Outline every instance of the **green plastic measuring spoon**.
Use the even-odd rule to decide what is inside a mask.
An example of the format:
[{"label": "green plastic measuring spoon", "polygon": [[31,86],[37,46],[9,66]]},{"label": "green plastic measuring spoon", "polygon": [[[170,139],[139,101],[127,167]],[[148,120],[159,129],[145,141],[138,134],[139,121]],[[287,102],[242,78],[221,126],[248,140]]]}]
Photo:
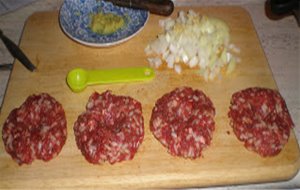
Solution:
[{"label": "green plastic measuring spoon", "polygon": [[128,82],[145,81],[150,80],[154,78],[155,74],[153,69],[148,67],[135,67],[131,68],[123,68],[96,70],[86,70],[79,68],[74,69],[69,72],[67,76],[67,83],[71,89],[71,90],[75,92],[79,92],[85,89],[87,85],[104,84],[115,83]]}]

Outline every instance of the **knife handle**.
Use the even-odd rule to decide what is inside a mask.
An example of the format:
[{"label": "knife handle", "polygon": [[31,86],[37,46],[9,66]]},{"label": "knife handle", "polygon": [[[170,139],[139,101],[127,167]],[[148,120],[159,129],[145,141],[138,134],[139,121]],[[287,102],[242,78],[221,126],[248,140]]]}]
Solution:
[{"label": "knife handle", "polygon": [[136,1],[142,6],[148,10],[149,10],[150,13],[166,16],[167,16],[171,15],[174,9],[174,5],[172,1],[170,0],[133,0],[133,2]]},{"label": "knife handle", "polygon": [[28,70],[33,71],[35,70],[35,67],[26,56],[18,46],[4,35],[1,29],[0,31],[0,37],[5,45],[7,49],[8,49],[12,56],[19,60]]},{"label": "knife handle", "polygon": [[272,12],[276,14],[286,14],[292,12],[292,10],[299,10],[299,6],[300,6],[299,2],[300,2],[299,0],[286,0],[282,1],[278,0],[271,0],[270,3]]},{"label": "knife handle", "polygon": [[116,5],[121,6],[139,9],[142,9],[147,10],[151,13],[160,15],[167,16],[171,15],[174,9],[174,5],[172,1],[170,0],[105,0],[111,2]]}]

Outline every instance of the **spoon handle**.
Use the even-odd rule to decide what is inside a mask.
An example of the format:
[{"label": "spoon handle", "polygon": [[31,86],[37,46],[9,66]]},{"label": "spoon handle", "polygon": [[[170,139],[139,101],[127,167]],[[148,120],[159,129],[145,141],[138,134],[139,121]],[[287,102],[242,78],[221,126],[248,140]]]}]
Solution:
[{"label": "spoon handle", "polygon": [[134,67],[132,68],[121,68],[102,70],[93,70],[87,71],[88,73],[88,79],[87,83],[88,85],[101,84],[118,83],[123,82],[128,82],[145,81],[153,79],[155,75],[153,69],[152,69],[148,67]]}]

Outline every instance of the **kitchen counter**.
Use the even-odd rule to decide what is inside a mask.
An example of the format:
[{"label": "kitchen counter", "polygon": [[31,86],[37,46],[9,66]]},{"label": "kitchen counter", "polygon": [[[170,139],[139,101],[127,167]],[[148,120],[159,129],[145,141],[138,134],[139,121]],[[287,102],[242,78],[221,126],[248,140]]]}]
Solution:
[{"label": "kitchen counter", "polygon": [[[300,101],[299,97],[300,91],[299,85],[300,79],[300,72],[299,68],[300,60],[299,50],[300,40],[300,30],[294,17],[290,16],[283,19],[274,21],[269,19],[265,16],[264,5],[265,2],[260,0],[230,0],[226,1],[210,0],[176,0],[175,5],[198,5],[202,6],[211,5],[236,5],[244,7],[248,11],[252,18],[260,40],[274,76],[276,82],[280,92],[285,99],[291,115],[296,126],[294,130],[298,139],[298,144],[300,141]],[[58,10],[63,0],[39,0],[13,11],[0,15],[0,27],[6,35],[8,37],[15,42],[18,43],[21,37],[23,28],[27,18],[34,12],[38,11],[53,10]],[[300,172],[298,175],[290,181],[284,182],[250,185],[237,186],[219,187],[219,189],[227,189],[282,188],[293,188],[300,187]],[[2,103],[8,81],[10,71],[0,71],[0,106]],[[0,64],[12,64],[14,60],[10,55],[2,43],[0,43]]]}]

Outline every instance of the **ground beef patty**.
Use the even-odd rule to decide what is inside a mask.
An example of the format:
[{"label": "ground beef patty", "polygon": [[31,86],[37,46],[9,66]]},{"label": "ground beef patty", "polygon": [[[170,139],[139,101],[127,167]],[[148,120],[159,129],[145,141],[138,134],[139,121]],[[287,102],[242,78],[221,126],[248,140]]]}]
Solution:
[{"label": "ground beef patty", "polygon": [[213,132],[215,128],[214,115],[215,117],[215,109],[210,99],[200,90],[194,90],[189,87],[181,87],[183,88],[178,88],[164,95],[159,99],[157,101],[152,111],[152,115],[150,121],[150,129],[155,137],[165,146],[172,155],[181,156],[181,157],[194,159],[200,156],[202,151],[205,147],[209,146],[212,139]]},{"label": "ground beef patty", "polygon": [[255,88],[250,88],[234,93],[232,96],[230,109],[228,114],[231,121],[230,123],[236,136],[239,140],[244,142],[244,146],[248,149],[256,152],[264,157],[277,155],[288,141],[290,130],[293,126],[292,120],[288,112],[285,102],[278,91],[264,88],[254,87]]},{"label": "ground beef patty", "polygon": [[86,111],[80,115],[74,125],[74,129],[77,145],[88,162],[95,164],[107,161],[112,164],[126,160],[131,160],[134,156],[143,140],[144,136],[144,124],[141,104],[137,101],[130,97],[112,95],[110,91],[99,94],[96,92],[91,95],[86,106]]},{"label": "ground beef patty", "polygon": [[4,124],[2,132],[2,137],[6,150],[19,165],[32,163],[33,159],[38,159],[48,161],[58,155],[65,143],[67,134],[65,113],[61,104],[48,94],[42,93],[43,94],[29,96],[23,104],[18,108],[12,110]]}]

